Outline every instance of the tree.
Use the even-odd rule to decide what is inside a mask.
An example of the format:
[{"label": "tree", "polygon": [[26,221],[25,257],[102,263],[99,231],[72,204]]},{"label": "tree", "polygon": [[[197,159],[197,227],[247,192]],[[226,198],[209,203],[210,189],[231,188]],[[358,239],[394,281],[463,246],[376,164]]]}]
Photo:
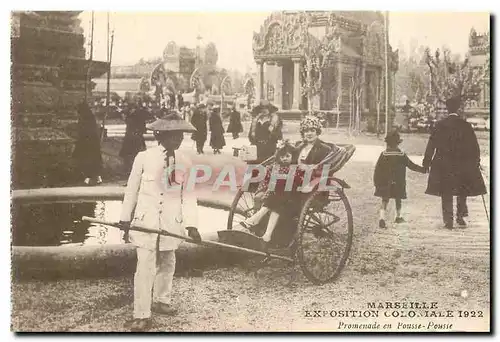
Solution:
[{"label": "tree", "polygon": [[472,67],[468,55],[463,62],[456,58],[456,54],[453,58],[449,49],[445,49],[442,54],[438,48],[432,56],[430,50],[426,48],[426,63],[429,68],[431,79],[431,90],[436,102],[443,107],[448,98],[458,96],[461,100],[461,110],[463,110],[466,104],[473,100],[477,100],[480,92],[480,84],[489,71],[489,63],[490,59],[489,54],[484,67]]},{"label": "tree", "polygon": [[[313,100],[327,89],[331,89],[324,81],[324,74],[331,65],[331,57],[340,50],[340,36],[333,25],[333,20],[328,20],[324,37],[318,39],[308,32],[311,25],[311,19],[310,15],[306,13],[305,20],[299,23],[304,26],[301,31],[303,33],[302,40],[304,44],[302,45],[304,60],[301,72],[302,80],[301,94],[307,96],[308,104],[308,111],[312,112],[314,107]],[[328,79],[334,79],[332,76]]]},{"label": "tree", "polygon": [[208,65],[213,65],[214,67],[217,63],[218,59],[218,52],[215,43],[211,42],[210,41],[205,48],[205,56],[204,63]]},{"label": "tree", "polygon": [[419,102],[425,99],[429,91],[429,79],[428,68],[425,62],[425,49],[427,48],[422,45],[416,48],[417,44],[413,41],[411,50],[408,55],[402,52],[399,59],[399,67],[397,72],[395,93],[396,93],[400,100],[403,95],[409,100]]}]

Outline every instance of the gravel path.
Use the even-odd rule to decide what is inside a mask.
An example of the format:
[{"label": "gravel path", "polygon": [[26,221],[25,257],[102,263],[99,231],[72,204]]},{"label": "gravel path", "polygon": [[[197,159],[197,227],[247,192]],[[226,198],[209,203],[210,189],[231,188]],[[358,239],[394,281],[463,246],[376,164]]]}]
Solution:
[{"label": "gravel path", "polygon": [[[379,199],[372,196],[373,190],[371,184],[367,185],[372,176],[373,164],[357,162],[348,164],[337,176],[345,179],[353,188],[346,191],[353,209],[355,234],[351,256],[339,279],[334,283],[316,286],[307,281],[298,268],[294,272],[284,263],[275,261],[256,272],[251,271],[244,265],[205,270],[203,278],[177,277],[174,281],[174,302],[182,309],[177,317],[155,317],[153,331],[338,331],[340,323],[385,323],[388,319],[323,317],[319,318],[306,317],[307,310],[366,310],[368,301],[435,301],[442,310],[482,310],[483,318],[456,319],[449,330],[472,329],[487,330],[489,326],[490,284],[490,243],[489,228],[480,197],[469,199],[469,227],[450,231],[441,228],[440,198],[424,195],[427,176],[412,172],[408,173],[408,200],[403,202],[403,214],[407,222],[397,225],[391,222],[387,231],[377,228]],[[13,282],[12,287],[12,329],[16,331],[124,331],[123,322],[131,317],[133,286],[132,276],[122,278],[74,280],[51,282]],[[426,319],[422,323],[450,321],[448,319]],[[388,216],[393,218],[395,205],[391,202]],[[392,319],[393,324],[398,322],[415,323],[411,320]],[[290,284],[293,274],[297,278]]]}]

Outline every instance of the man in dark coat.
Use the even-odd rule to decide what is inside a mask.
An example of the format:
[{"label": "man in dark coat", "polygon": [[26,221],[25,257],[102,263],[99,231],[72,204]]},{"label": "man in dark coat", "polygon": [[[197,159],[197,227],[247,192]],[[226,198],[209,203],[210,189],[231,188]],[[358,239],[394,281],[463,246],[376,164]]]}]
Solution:
[{"label": "man in dark coat", "polygon": [[461,226],[465,226],[464,217],[468,216],[466,197],[486,194],[486,188],[480,170],[480,152],[477,139],[472,126],[456,114],[460,107],[460,98],[450,98],[446,103],[449,116],[437,123],[429,139],[422,166],[430,170],[426,194],[441,196],[443,218],[446,228],[453,229],[453,196],[457,196],[457,203],[456,222]]},{"label": "man in dark coat", "polygon": [[182,93],[183,92],[179,91],[177,97],[177,107],[180,111],[184,106],[184,102],[183,98]]},{"label": "man in dark coat", "polygon": [[239,137],[239,133],[243,132],[243,127],[241,121],[241,117],[240,113],[236,110],[235,104],[232,108],[230,115],[230,121],[227,130],[228,133],[232,133],[233,139],[237,139]]},{"label": "man in dark coat", "polygon": [[197,151],[198,154],[203,154],[203,148],[205,143],[207,139],[207,110],[205,104],[200,104],[198,107],[194,109],[192,118],[191,119],[191,124],[196,128],[196,132],[193,132],[192,139],[196,141]]},{"label": "man in dark coat", "polygon": [[226,145],[224,137],[224,129],[222,124],[222,120],[220,114],[220,108],[214,108],[210,115],[209,121],[209,125],[211,133],[210,141],[210,145],[213,149],[215,154],[221,154],[220,150]]},{"label": "man in dark coat", "polygon": [[126,116],[126,130],[125,135],[119,155],[123,159],[127,174],[130,173],[134,159],[138,153],[146,149],[145,140],[143,135],[146,131],[146,121],[149,116],[147,109],[142,106],[139,106]]},{"label": "man in dark coat", "polygon": [[172,92],[171,92],[168,94],[169,98],[169,105],[170,109],[174,109],[176,104],[176,97],[174,93]]}]

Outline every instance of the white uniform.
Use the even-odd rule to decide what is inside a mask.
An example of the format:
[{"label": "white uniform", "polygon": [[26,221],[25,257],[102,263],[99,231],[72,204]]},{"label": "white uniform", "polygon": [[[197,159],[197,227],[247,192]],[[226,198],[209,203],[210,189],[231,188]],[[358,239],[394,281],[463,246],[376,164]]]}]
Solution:
[{"label": "white uniform", "polygon": [[[181,235],[186,235],[185,227],[197,227],[197,200],[195,192],[186,190],[187,177],[176,171],[176,181],[184,186],[184,192],[179,185],[177,189],[167,188],[167,166],[165,149],[161,145],[139,153],[135,159],[128,182],[123,203],[121,221],[131,221],[131,226],[135,224],[149,228],[164,230]],[[154,234],[130,231],[130,241],[137,246],[137,257],[138,261],[134,281],[134,318],[146,318],[151,316],[151,292],[154,286],[153,301],[168,304],[170,299],[173,275],[175,271],[175,251],[183,240]],[[175,151],[175,164],[185,170],[187,176],[191,166],[191,161],[180,152]],[[169,166],[172,166],[173,159],[171,156]]]}]

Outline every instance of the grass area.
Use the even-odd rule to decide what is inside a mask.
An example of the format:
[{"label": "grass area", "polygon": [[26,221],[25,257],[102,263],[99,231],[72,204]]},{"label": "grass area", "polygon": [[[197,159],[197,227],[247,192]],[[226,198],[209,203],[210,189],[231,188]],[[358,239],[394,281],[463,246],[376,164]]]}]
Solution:
[{"label": "grass area", "polygon": [[[365,310],[370,301],[436,301],[440,310],[482,310],[485,318],[456,319],[453,329],[459,329],[467,324],[488,328],[490,296],[489,232],[480,197],[469,200],[470,224],[468,229],[451,231],[441,229],[440,198],[424,195],[427,176],[408,171],[408,200],[403,202],[403,214],[407,223],[396,225],[391,222],[394,210],[392,201],[389,210],[389,229],[381,230],[377,227],[379,200],[373,196],[372,176],[373,165],[369,163],[348,163],[338,176],[346,180],[353,187],[346,191],[353,210],[355,234],[349,261],[337,282],[320,286],[316,286],[307,281],[297,268],[297,279],[289,286],[291,268],[281,262],[275,262],[255,273],[249,272],[242,266],[207,268],[202,278],[178,277],[174,279],[173,301],[180,307],[180,314],[175,317],[154,316],[153,331],[242,331],[337,330],[340,320],[349,323],[367,323],[373,320],[357,318],[342,319],[327,317],[313,319],[305,317],[305,310]],[[124,331],[123,322],[131,318],[133,297],[133,276],[124,276],[120,278],[81,280],[12,282],[12,330],[17,331]],[[468,297],[458,295],[464,289],[468,291]],[[450,318],[432,321],[450,322]],[[408,324],[415,321],[400,319]]]}]

